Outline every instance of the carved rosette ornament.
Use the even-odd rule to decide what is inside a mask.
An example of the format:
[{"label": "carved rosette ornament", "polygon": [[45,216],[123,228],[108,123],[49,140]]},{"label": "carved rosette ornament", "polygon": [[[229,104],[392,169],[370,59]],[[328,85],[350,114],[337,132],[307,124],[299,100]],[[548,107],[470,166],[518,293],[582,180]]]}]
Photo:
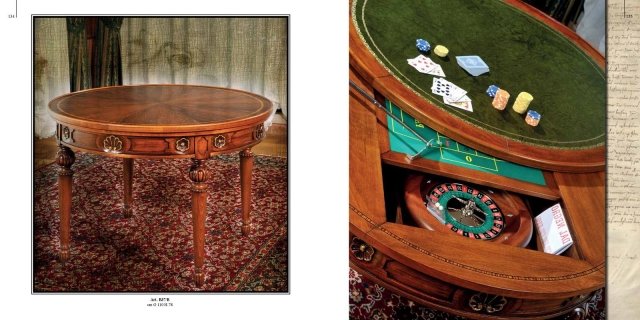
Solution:
[{"label": "carved rosette ornament", "polygon": [[123,145],[122,141],[117,136],[111,135],[105,138],[103,142],[103,148],[105,152],[112,153],[119,153],[122,151]]},{"label": "carved rosette ornament", "polygon": [[218,135],[214,138],[213,143],[214,147],[220,149],[218,148],[223,148],[226,144],[226,139],[224,135]]},{"label": "carved rosette ornament", "polygon": [[60,167],[58,174],[62,176],[69,175],[73,175],[73,170],[69,169],[75,161],[75,155],[72,150],[65,146],[59,145],[59,149],[56,155],[56,162]]},{"label": "carved rosette ornament", "polygon": [[468,304],[471,309],[477,312],[485,312],[490,314],[501,311],[507,303],[507,299],[502,296],[494,295],[483,293],[476,293],[470,297]]},{"label": "carved rosette ornament", "polygon": [[260,124],[255,128],[254,133],[254,139],[256,140],[260,140],[264,138],[266,134],[264,126],[264,124]]},{"label": "carved rosette ornament", "polygon": [[189,148],[189,139],[187,138],[180,138],[182,139],[178,139],[175,144],[175,148],[178,152],[182,152],[182,153],[186,152]]},{"label": "carved rosette ornament", "polygon": [[374,248],[365,242],[358,238],[354,237],[351,242],[350,247],[351,252],[353,253],[356,259],[367,262],[371,261],[373,256],[375,252]]},{"label": "carved rosette ornament", "polygon": [[65,126],[62,131],[62,137],[65,141],[70,139],[71,137],[71,133],[69,128]]}]

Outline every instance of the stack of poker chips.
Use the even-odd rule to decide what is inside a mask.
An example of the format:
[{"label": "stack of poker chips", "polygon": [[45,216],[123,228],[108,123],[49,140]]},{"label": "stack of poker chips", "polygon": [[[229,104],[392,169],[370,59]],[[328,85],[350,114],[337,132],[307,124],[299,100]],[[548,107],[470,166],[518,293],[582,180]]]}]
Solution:
[{"label": "stack of poker chips", "polygon": [[448,48],[445,47],[441,45],[437,45],[434,49],[434,53],[438,56],[442,58],[446,57],[447,56],[449,51]]},{"label": "stack of poker chips", "polygon": [[490,85],[486,91],[486,93],[489,97],[493,97],[494,98],[492,102],[493,107],[498,110],[504,110],[510,97],[510,94],[505,90],[501,89],[495,85]]},{"label": "stack of poker chips", "polygon": [[495,96],[492,102],[493,107],[498,110],[504,110],[507,104],[510,97],[510,95],[508,91],[502,89],[498,89],[495,94]]},{"label": "stack of poker chips", "polygon": [[416,42],[416,47],[420,52],[424,52],[425,53],[429,51],[431,47],[429,43],[426,40],[422,39],[417,39]]},{"label": "stack of poker chips", "polygon": [[486,93],[489,97],[494,98],[496,94],[498,89],[500,88],[495,85],[490,85],[486,91]]},{"label": "stack of poker chips", "polygon": [[513,107],[512,107],[514,111],[520,114],[523,114],[527,109],[529,105],[533,99],[533,97],[530,93],[524,92],[520,92],[515,101]]},{"label": "stack of poker chips", "polygon": [[537,126],[540,121],[541,117],[541,115],[537,112],[533,110],[529,110],[525,119],[525,122],[530,125],[533,126]]}]

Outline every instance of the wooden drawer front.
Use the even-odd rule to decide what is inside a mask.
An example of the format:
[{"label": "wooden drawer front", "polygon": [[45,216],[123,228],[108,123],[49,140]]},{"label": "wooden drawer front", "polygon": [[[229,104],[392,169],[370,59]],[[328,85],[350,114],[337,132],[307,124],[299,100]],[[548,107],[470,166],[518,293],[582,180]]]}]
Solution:
[{"label": "wooden drawer front", "polygon": [[450,303],[457,288],[437,279],[416,271],[396,261],[388,261],[385,266],[385,270],[389,278],[419,291],[436,300],[446,301]]},{"label": "wooden drawer front", "polygon": [[590,298],[590,294],[561,299],[523,299],[480,292],[449,283],[431,275],[418,271],[399,261],[394,260],[369,244],[350,234],[351,241],[350,248],[350,261],[352,266],[363,273],[367,277],[394,292],[423,305],[459,315],[476,319],[512,318],[517,319],[537,319],[553,317],[558,315],[565,314],[584,307],[582,305]]}]

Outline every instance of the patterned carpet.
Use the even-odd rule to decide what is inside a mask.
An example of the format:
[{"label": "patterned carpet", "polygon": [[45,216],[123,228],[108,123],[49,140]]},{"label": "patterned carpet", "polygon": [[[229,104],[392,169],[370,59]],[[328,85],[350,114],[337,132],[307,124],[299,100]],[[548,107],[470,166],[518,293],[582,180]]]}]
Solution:
[{"label": "patterned carpet", "polygon": [[[456,316],[420,305],[410,300],[392,292],[381,286],[369,280],[350,267],[349,272],[349,319],[365,320],[374,319],[378,320],[387,319],[417,320],[438,319],[446,319],[463,320],[468,318]],[[603,320],[606,318],[605,309],[605,304],[604,289],[602,289],[587,303],[588,315],[584,320]],[[558,320],[568,320],[573,318],[567,316],[555,318]]]},{"label": "patterned carpet", "polygon": [[59,225],[57,189],[57,164],[48,165],[34,172],[33,233],[33,292],[80,292],[249,291],[288,292],[288,243],[287,238],[288,190],[287,159],[255,155],[253,177],[252,228],[249,237],[241,236],[239,165],[238,155],[218,156],[205,162],[213,174],[209,181],[205,247],[205,284],[200,288],[195,287],[193,277],[192,229],[190,183],[187,175],[190,159],[136,160],[134,166],[133,199],[134,217],[126,219],[121,213],[123,188],[121,182],[122,160],[77,152],[76,155],[71,223],[71,260],[64,264],[58,261],[59,240]]}]

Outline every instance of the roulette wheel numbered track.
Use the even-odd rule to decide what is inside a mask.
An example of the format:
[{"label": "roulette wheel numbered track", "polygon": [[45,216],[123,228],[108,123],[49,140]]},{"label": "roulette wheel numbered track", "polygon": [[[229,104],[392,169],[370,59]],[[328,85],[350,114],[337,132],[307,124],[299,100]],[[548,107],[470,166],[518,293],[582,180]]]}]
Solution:
[{"label": "roulette wheel numbered track", "polygon": [[[462,235],[462,232],[470,231],[465,236],[473,239],[488,238],[487,241],[523,247],[527,245],[531,239],[533,228],[531,215],[524,202],[519,196],[500,190],[490,190],[480,187],[473,186],[467,198],[471,198],[481,194],[487,203],[496,202],[491,205],[504,222],[499,228],[494,228],[495,237],[490,227],[494,224],[484,220],[481,226],[466,228],[459,228],[460,224],[456,222],[443,224],[429,212],[425,203],[434,189],[443,185],[454,186],[461,186],[465,188],[464,193],[467,193],[467,184],[456,182],[445,182],[445,180],[431,179],[423,175],[412,175],[407,178],[404,188],[404,199],[409,212],[416,223],[421,227],[439,232],[456,232]],[[448,197],[452,199],[448,203],[461,201]],[[440,191],[435,192],[439,194],[444,198]],[[481,230],[475,233],[471,230]],[[457,218],[449,218],[450,221]],[[488,228],[483,226],[489,224]],[[448,212],[447,216],[451,216]]]}]

